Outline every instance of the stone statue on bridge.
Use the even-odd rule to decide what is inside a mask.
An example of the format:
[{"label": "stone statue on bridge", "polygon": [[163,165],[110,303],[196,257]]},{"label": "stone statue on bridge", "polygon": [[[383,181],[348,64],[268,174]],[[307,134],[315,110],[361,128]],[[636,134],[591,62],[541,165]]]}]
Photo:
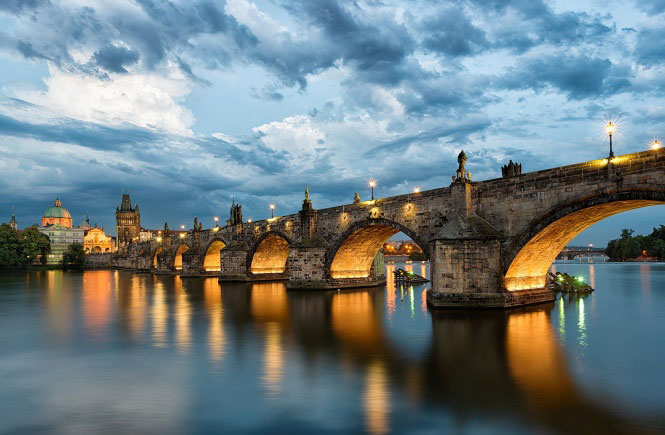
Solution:
[{"label": "stone statue on bridge", "polygon": [[358,193],[356,192],[355,191],[354,196],[353,204],[357,204],[360,203],[360,197]]},{"label": "stone statue on bridge", "polygon": [[465,164],[467,160],[467,157],[463,149],[458,156],[458,168],[456,172],[456,176],[452,176],[452,181],[454,182],[458,181],[465,182],[471,182],[471,173],[465,170]]},{"label": "stone statue on bridge", "polygon": [[516,176],[521,175],[522,171],[522,167],[521,163],[514,163],[511,158],[508,164],[509,165],[504,165],[502,168],[502,177],[504,178]]},{"label": "stone statue on bridge", "polygon": [[243,220],[242,215],[242,206],[235,203],[235,199],[233,197],[232,202],[230,210],[230,217],[227,221],[227,225],[233,225],[242,224]]}]

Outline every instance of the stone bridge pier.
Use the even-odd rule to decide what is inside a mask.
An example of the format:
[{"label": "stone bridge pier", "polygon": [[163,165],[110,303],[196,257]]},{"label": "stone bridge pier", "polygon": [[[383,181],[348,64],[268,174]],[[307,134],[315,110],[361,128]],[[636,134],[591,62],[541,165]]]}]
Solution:
[{"label": "stone bridge pier", "polygon": [[463,151],[458,158],[459,166],[450,186],[426,191],[315,210],[307,192],[299,213],[253,222],[243,221],[239,204],[233,206],[227,226],[203,230],[199,226],[186,234],[170,235],[166,226],[161,240],[135,244],[116,256],[116,266],[165,273],[179,273],[183,276],[217,275],[220,281],[256,281],[285,280],[289,289],[332,289],[381,285],[386,280],[381,246],[398,232],[404,233],[421,247],[431,264],[431,288],[428,292],[428,305],[438,308],[462,307],[503,308],[551,301],[555,298],[548,285],[547,272],[560,251],[581,232],[600,220],[618,213],[642,207],[665,204],[665,148],[615,157],[523,174],[518,171],[505,171],[503,178],[476,182],[465,169],[466,156]]}]

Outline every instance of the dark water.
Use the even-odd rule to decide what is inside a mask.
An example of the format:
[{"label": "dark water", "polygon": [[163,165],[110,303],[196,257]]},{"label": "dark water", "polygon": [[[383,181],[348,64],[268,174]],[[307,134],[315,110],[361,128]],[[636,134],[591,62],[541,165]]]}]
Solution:
[{"label": "dark water", "polygon": [[82,273],[40,272],[0,276],[0,433],[92,433],[325,432],[494,433],[630,433],[665,431],[665,264],[602,264],[598,265],[556,265],[557,270],[584,275],[598,290],[586,298],[564,298],[545,306],[508,312],[429,312],[425,306],[424,286],[340,292],[287,292],[282,284],[219,285],[215,279],[184,279],[114,271],[94,271]]}]

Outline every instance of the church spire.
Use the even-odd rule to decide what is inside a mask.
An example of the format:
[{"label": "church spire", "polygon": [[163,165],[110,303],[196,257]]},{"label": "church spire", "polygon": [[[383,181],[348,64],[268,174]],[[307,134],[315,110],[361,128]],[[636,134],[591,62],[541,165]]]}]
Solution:
[{"label": "church spire", "polygon": [[10,222],[10,226],[15,230],[18,230],[18,227],[15,214],[15,207],[16,206],[12,205],[12,213]]}]

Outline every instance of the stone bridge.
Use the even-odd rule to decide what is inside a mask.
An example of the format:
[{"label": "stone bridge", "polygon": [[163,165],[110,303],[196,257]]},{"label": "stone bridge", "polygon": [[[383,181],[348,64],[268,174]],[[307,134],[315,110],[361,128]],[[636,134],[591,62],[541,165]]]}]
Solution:
[{"label": "stone bridge", "polygon": [[307,194],[300,211],[296,214],[252,222],[236,219],[233,224],[206,230],[195,230],[177,236],[165,234],[150,242],[131,245],[116,256],[115,266],[159,273],[180,273],[184,276],[216,275],[222,281],[287,280],[288,288],[339,288],[380,285],[386,280],[380,247],[392,236],[401,231],[414,240],[430,259],[432,287],[428,294],[428,304],[435,307],[509,307],[553,300],[554,296],[548,288],[546,274],[559,252],[581,232],[602,219],[628,210],[665,203],[665,148],[605,159],[484,181],[474,182],[465,168],[466,155],[460,153],[458,172],[448,187],[315,210]]}]

